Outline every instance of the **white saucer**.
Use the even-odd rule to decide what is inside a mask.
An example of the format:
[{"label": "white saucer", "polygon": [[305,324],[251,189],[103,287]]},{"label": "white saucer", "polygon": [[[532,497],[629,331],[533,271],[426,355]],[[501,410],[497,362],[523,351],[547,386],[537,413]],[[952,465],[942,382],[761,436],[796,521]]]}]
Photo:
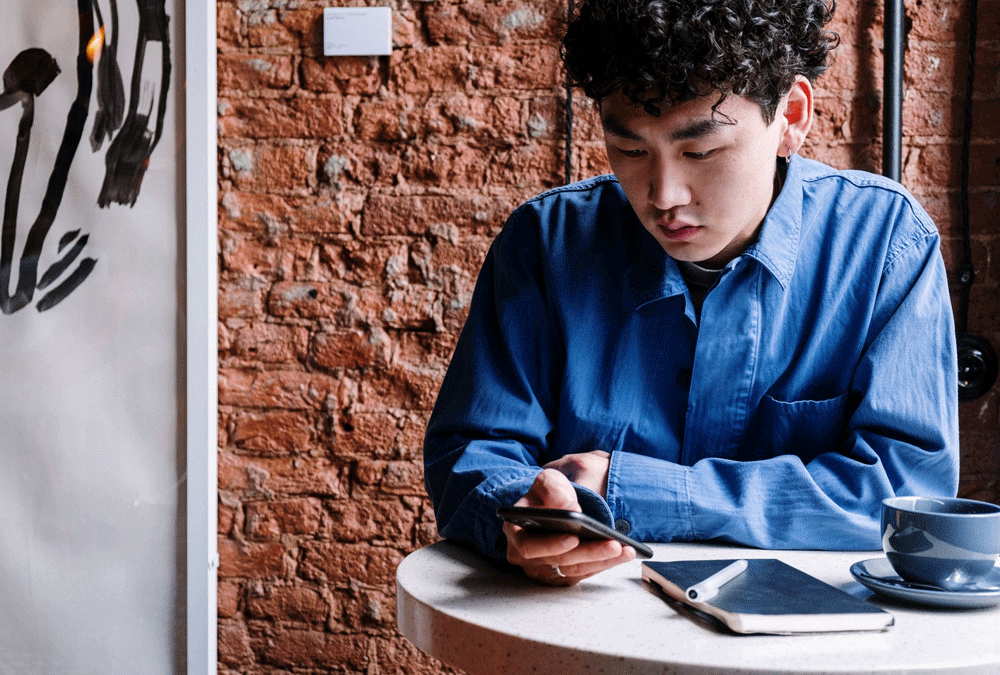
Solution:
[{"label": "white saucer", "polygon": [[981,608],[994,606],[1000,603],[1000,568],[995,568],[975,586],[966,590],[952,591],[908,584],[900,578],[886,558],[882,557],[858,562],[851,566],[850,571],[855,579],[876,593],[888,597],[916,603],[941,607],[962,608]]}]

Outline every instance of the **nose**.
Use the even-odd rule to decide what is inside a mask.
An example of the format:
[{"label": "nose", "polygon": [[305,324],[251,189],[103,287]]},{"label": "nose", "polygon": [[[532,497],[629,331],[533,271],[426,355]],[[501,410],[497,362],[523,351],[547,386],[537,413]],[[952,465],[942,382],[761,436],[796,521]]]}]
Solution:
[{"label": "nose", "polygon": [[687,205],[691,198],[690,189],[680,168],[663,160],[657,160],[653,165],[649,185],[648,201],[654,207],[664,211],[668,211],[679,206]]}]

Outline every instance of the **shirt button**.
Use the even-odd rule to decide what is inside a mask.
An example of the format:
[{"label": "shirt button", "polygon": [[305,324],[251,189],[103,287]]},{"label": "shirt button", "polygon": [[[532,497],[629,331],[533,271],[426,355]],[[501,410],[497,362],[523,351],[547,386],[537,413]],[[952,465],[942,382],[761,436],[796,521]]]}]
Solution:
[{"label": "shirt button", "polygon": [[690,389],[692,376],[692,369],[684,368],[679,371],[677,375],[677,384],[681,389],[688,390]]},{"label": "shirt button", "polygon": [[628,535],[630,533],[631,529],[630,523],[624,519],[617,519],[614,525],[616,530],[620,533],[624,535]]}]

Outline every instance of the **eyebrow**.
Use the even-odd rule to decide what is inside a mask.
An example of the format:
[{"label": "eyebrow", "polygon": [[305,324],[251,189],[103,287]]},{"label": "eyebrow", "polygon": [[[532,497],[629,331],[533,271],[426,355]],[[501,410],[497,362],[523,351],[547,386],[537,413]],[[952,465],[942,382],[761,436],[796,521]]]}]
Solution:
[{"label": "eyebrow", "polygon": [[[716,132],[724,123],[713,117],[694,121],[669,133],[669,140],[676,142],[701,138]],[[609,114],[602,117],[602,126],[605,131],[621,138],[636,141],[643,140],[640,136],[631,130],[616,116]]]}]

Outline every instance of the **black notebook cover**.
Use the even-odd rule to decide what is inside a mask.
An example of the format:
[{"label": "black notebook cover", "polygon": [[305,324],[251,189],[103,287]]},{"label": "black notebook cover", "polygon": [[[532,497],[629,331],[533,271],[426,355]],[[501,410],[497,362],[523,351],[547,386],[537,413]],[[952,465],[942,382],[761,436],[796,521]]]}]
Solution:
[{"label": "black notebook cover", "polygon": [[851,595],[777,559],[749,559],[746,571],[722,587],[716,596],[703,603],[692,602],[686,595],[686,589],[735,562],[731,560],[649,561],[642,563],[642,576],[672,598],[722,621],[732,630],[739,633],[766,633],[789,634],[795,633],[886,630],[893,624],[893,616],[875,605]]}]

